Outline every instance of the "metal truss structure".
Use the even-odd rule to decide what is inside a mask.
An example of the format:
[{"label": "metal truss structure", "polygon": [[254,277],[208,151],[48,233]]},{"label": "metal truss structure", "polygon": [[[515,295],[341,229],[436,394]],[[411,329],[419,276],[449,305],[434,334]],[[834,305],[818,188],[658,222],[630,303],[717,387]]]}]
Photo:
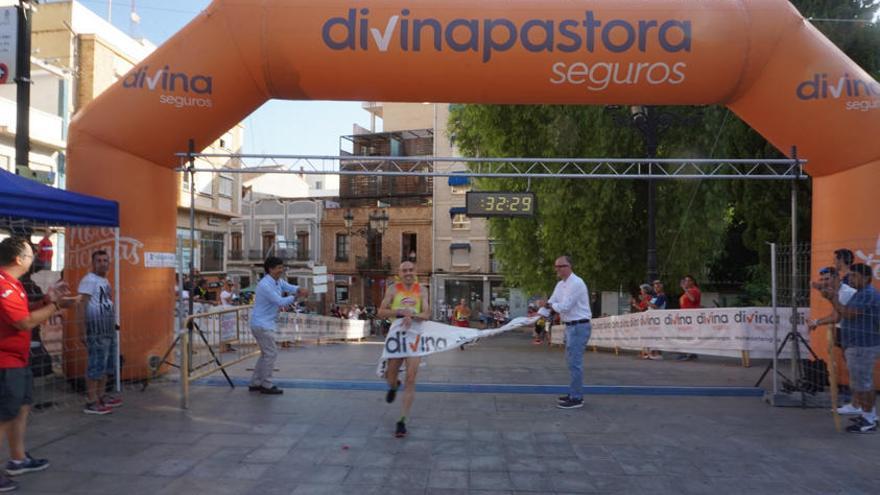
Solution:
[{"label": "metal truss structure", "polygon": [[[181,163],[179,170],[191,172],[256,173],[322,175],[349,175],[431,177],[463,176],[477,178],[547,179],[616,179],[685,180],[689,179],[712,180],[800,180],[808,178],[803,171],[806,161],[799,158],[754,160],[744,159],[708,159],[552,158],[484,158],[409,156],[335,156],[177,153]],[[221,159],[226,163],[239,163],[241,168],[200,166],[207,159]]]}]

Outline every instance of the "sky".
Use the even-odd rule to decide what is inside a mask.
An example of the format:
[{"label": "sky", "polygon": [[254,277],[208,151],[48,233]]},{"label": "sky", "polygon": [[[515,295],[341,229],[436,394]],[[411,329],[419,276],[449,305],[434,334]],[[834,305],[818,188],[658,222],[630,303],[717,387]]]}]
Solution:
[{"label": "sky", "polygon": [[[291,101],[273,100],[264,105],[245,120],[244,153],[264,154],[311,155],[338,156],[340,149],[340,136],[353,134],[353,123],[369,129],[369,114],[361,108],[361,102]],[[135,0],[136,10],[140,18],[140,24],[131,32],[130,16],[132,0],[77,0],[82,4],[106,19],[108,15],[108,4],[112,1],[112,22],[119,29],[138,38],[145,38],[158,46],[182,28],[209,4],[211,0]]]}]

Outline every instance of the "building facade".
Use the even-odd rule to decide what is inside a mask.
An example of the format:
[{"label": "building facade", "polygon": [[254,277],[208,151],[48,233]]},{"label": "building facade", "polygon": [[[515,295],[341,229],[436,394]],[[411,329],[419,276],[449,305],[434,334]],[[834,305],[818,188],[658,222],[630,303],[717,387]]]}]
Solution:
[{"label": "building facade", "polygon": [[[494,242],[490,239],[487,219],[466,216],[465,198],[472,185],[466,176],[430,180],[431,201],[417,200],[430,209],[430,229],[418,239],[430,238],[430,255],[429,266],[417,266],[422,280],[430,282],[431,300],[435,319],[442,319],[440,308],[445,304],[456,304],[463,298],[471,308],[474,321],[493,306],[509,306],[514,314],[524,312],[526,302],[522,292],[505,286],[500,267],[494,257]],[[459,155],[447,132],[450,106],[445,104],[365,102],[362,107],[370,113],[373,128],[343,139],[343,152],[349,151],[356,155],[401,156],[411,155],[452,157]],[[374,299],[380,292],[383,273],[363,274],[378,281],[362,280],[351,268],[339,265],[330,270],[335,274],[339,271],[338,284],[356,280],[346,290],[354,300],[367,301],[366,296],[359,295],[358,291]],[[346,208],[346,197],[361,197],[359,204],[368,207],[374,198],[368,192],[384,186],[390,179],[365,176],[351,180],[341,179],[341,202]],[[331,241],[337,238],[342,246],[346,245],[344,232],[337,232],[343,224],[337,219],[332,226],[328,224],[331,214],[327,214],[324,224],[329,230],[325,236],[325,249],[330,249]],[[419,149],[408,153],[401,139],[410,132],[432,139],[423,141]],[[462,172],[468,168],[462,163],[439,162],[434,164],[435,171]],[[403,201],[408,191],[400,187],[392,187],[379,195],[387,196],[391,191]],[[381,118],[383,132],[375,133],[375,124]],[[367,223],[368,211],[357,216],[362,223]],[[390,248],[395,254],[403,241]],[[403,232],[395,232],[392,236],[396,240]]]},{"label": "building facade", "polygon": [[[392,282],[402,261],[413,261],[416,266],[416,273],[422,285],[430,290],[432,232],[431,207],[434,180],[430,178],[405,176],[385,177],[366,175],[342,175],[339,180],[339,207],[326,210],[321,226],[324,249],[322,256],[329,269],[327,305],[376,307],[380,304],[387,285]],[[359,133],[341,137],[340,154],[352,156],[388,156],[399,157],[398,162],[405,161],[405,157],[430,155],[433,151],[433,130],[425,127],[396,127],[389,132],[387,120],[385,132],[376,132],[358,128]],[[363,107],[375,118],[383,115],[382,104],[372,103]],[[381,163],[378,167],[383,170],[394,170],[392,163]],[[344,170],[347,166],[356,171],[357,165],[342,165]]]},{"label": "building facade", "polygon": [[[322,249],[321,258],[327,266],[329,277],[327,302],[329,306],[333,304],[344,307],[355,305],[364,307],[379,306],[388,283],[392,283],[401,262],[410,261],[415,264],[417,276],[421,284],[430,291],[431,248],[431,227],[430,208],[425,206],[391,206],[384,208],[361,206],[346,207],[344,200],[341,208],[326,209],[321,223]],[[387,215],[387,226],[382,227],[380,217]]]},{"label": "building facade", "polygon": [[229,234],[228,275],[243,289],[254,286],[263,274],[263,261],[271,255],[283,259],[287,269],[286,275],[291,283],[311,287],[313,268],[320,263],[322,241],[319,229],[324,211],[322,200],[284,198],[270,197],[251,192],[242,199],[242,215],[230,221]]}]

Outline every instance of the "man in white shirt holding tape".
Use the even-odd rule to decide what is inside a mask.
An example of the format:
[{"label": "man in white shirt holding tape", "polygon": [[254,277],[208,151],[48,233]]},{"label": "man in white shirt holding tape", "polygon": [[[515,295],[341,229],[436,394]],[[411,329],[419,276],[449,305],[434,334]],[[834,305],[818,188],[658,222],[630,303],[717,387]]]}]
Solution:
[{"label": "man in white shirt holding tape", "polygon": [[572,262],[570,256],[561,256],[555,260],[555,269],[559,280],[549,300],[538,302],[543,308],[538,312],[548,318],[551,310],[560,314],[560,318],[565,328],[566,352],[566,359],[571,377],[568,394],[559,398],[557,407],[565,409],[583,408],[583,360],[585,349],[591,333],[590,321],[592,317],[589,302],[589,291],[584,281],[573,272]]}]

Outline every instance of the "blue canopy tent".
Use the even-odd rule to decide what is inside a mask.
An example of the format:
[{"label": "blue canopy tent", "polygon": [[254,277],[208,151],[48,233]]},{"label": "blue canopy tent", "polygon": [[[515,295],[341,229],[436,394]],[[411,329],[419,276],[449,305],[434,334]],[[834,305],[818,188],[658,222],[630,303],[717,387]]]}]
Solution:
[{"label": "blue canopy tent", "polygon": [[[59,189],[45,185],[0,169],[0,227],[8,229],[13,232],[31,232],[34,226],[49,227],[113,227],[115,231],[114,248],[114,283],[117,327],[119,322],[119,206],[117,202]],[[116,346],[116,382],[117,391],[121,388],[119,368],[120,367],[119,346]]]},{"label": "blue canopy tent", "polygon": [[25,220],[60,226],[66,225],[119,227],[119,208],[117,202],[98,198],[50,187],[0,169],[0,217]]}]

